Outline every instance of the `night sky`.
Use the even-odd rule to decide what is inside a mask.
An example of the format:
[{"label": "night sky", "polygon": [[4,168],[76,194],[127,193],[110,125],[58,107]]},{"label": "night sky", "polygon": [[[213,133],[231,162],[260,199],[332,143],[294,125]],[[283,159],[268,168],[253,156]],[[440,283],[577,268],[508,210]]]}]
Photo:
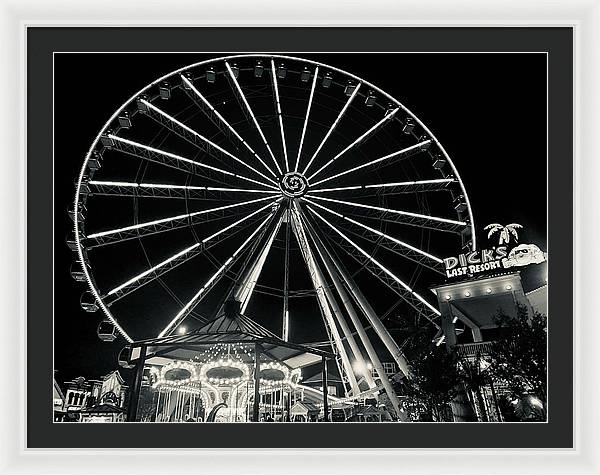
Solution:
[{"label": "night sky", "polygon": [[[322,62],[352,73],[374,84],[396,98],[422,120],[442,144],[454,162],[468,191],[476,224],[480,248],[488,242],[481,228],[490,223],[522,223],[520,241],[536,243],[546,252],[546,56],[542,54],[292,54]],[[55,254],[55,370],[59,383],[80,375],[90,378],[102,376],[117,367],[116,357],[125,342],[119,338],[114,343],[103,343],[96,337],[96,328],[102,316],[84,312],[78,303],[85,286],[72,280],[68,270],[75,256],[65,245],[65,237],[73,226],[66,212],[74,198],[74,183],[90,145],[110,115],[136,91],[168,72],[211,57],[195,54],[56,54],[55,59],[55,154],[54,158]],[[137,312],[131,323],[141,337],[153,336],[163,325],[153,320],[151,311],[172,312],[178,304],[160,288],[154,289],[149,286],[121,311]],[[320,320],[313,317],[317,310],[314,303],[298,297],[296,314],[301,314],[302,321],[292,321],[292,339],[299,342],[325,339]],[[106,257],[98,251],[97,260],[114,261],[116,284],[143,267],[139,248],[118,248],[109,245]],[[281,302],[262,294],[252,300],[248,314],[273,331],[277,330]],[[356,277],[365,294],[377,295],[372,304],[382,314],[394,301],[393,296],[377,291],[383,287],[360,274]],[[209,276],[215,271],[206,260],[200,269],[184,269],[181,300],[206,279],[199,275],[205,270]],[[97,229],[109,229],[112,223],[131,224],[131,207],[121,207],[120,203],[106,201],[121,210],[106,218],[106,224]],[[280,281],[281,244],[278,239],[274,247],[272,268],[266,267],[268,286]],[[216,298],[197,310],[201,316],[209,316],[230,283],[225,281],[213,290]],[[156,166],[143,172],[148,182],[166,181]],[[459,252],[455,241],[448,240],[446,246],[437,244],[437,251],[450,255]],[[300,288],[306,288],[306,277],[300,270],[290,278]],[[182,247],[186,237],[173,230],[174,250]],[[114,179],[131,180],[117,169],[105,170]],[[228,256],[236,246],[215,251],[215,258],[222,259]],[[154,211],[157,216],[169,216],[172,203]],[[161,238],[152,244],[157,249],[165,247],[166,256],[170,255]],[[103,279],[114,277],[105,269],[98,271]],[[92,205],[89,210],[98,213],[101,207]],[[356,135],[349,124],[349,136]],[[432,280],[423,288],[440,282]],[[131,257],[136,264],[126,262]]]}]

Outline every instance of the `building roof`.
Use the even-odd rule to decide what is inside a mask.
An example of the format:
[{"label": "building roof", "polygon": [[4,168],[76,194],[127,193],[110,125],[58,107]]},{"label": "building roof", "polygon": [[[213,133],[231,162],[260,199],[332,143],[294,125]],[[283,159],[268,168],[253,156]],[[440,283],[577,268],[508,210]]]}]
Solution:
[{"label": "building roof", "polygon": [[299,401],[291,407],[290,412],[293,414],[298,414],[319,413],[320,409],[314,404],[310,402],[304,401]]},{"label": "building roof", "polygon": [[53,397],[56,398],[56,397],[60,398],[63,402],[65,401],[65,397],[63,392],[62,391],[55,378],[53,378]]},{"label": "building roof", "polygon": [[120,374],[119,370],[115,370],[111,372],[102,377],[102,380],[105,381],[109,379],[114,374],[117,378],[118,381],[120,385],[124,385],[124,381],[125,382],[123,378]]}]

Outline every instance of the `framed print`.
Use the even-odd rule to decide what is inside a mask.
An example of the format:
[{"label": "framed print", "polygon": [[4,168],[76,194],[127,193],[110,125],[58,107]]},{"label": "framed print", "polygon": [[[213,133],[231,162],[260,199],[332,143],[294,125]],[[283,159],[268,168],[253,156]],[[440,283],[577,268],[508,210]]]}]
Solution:
[{"label": "framed print", "polygon": [[[467,471],[457,454],[481,461],[501,450],[515,455],[496,468],[509,471],[525,454],[548,453],[562,470],[571,462],[559,454],[581,454],[577,397],[578,327],[588,324],[576,314],[575,257],[578,196],[575,145],[579,137],[576,105],[577,27],[557,24],[545,26],[259,26],[101,26],[27,25],[23,32],[25,209],[26,231],[24,282],[23,452],[17,458],[30,465],[29,453],[116,454],[115,449],[165,457],[153,467],[162,471],[178,452],[192,460],[203,456],[215,471],[266,468],[259,455],[296,461],[317,451],[325,471],[355,470],[380,457],[390,472],[404,452],[412,471],[422,471],[420,453],[444,453]],[[239,467],[217,461],[221,454],[238,450]]]},{"label": "framed print", "polygon": [[[57,401],[54,422],[368,422],[546,422],[546,327],[547,301],[546,182],[547,53],[413,53],[271,54],[209,54],[200,58],[187,54],[82,53],[54,52],[55,150],[72,149],[73,138],[91,135],[85,124],[71,122],[88,89],[105,91],[100,103],[108,104],[117,86],[106,87],[121,69],[129,82],[149,64],[153,70],[164,63],[187,65],[154,81],[117,109],[95,138],[83,162],[65,159],[55,166],[54,177],[64,177],[66,226],[54,229],[67,237],[65,259],[71,258],[69,275],[55,266],[55,302],[73,302],[73,309],[55,320],[54,348]],[[484,161],[501,163],[497,174],[509,173],[516,190],[508,195],[492,182],[494,175],[475,165],[493,130],[504,137],[515,122],[517,108],[529,131],[522,139],[513,138]],[[469,168],[463,172],[423,121],[411,109],[444,110],[448,140],[465,135]],[[393,81],[414,98],[410,109],[363,75],[378,83]],[[88,317],[88,359],[77,349],[80,332],[72,314]],[[463,107],[467,96],[479,98],[490,90],[497,92],[481,109]],[[521,340],[518,349],[493,344],[505,330]],[[459,70],[443,89],[435,72],[454,66]],[[470,116],[482,116],[494,110],[478,129],[469,124]],[[499,321],[523,313],[524,327]],[[76,69],[88,80],[76,84],[66,79]],[[485,202],[478,214],[487,226],[476,224],[477,196]],[[445,372],[449,381],[427,390]],[[101,366],[107,374],[80,376]],[[520,202],[529,202],[528,211],[514,212]],[[433,360],[433,368],[416,364],[418,359]],[[448,94],[457,101],[442,105]],[[73,354],[84,357],[85,367]],[[469,194],[465,174],[473,189]]]},{"label": "framed print", "polygon": [[[179,422],[212,423],[211,431],[231,431],[230,423],[279,422],[294,433],[295,422],[322,425],[317,431],[347,431],[338,422],[382,434],[397,426],[383,422],[484,423],[489,431],[503,425],[539,445],[565,411],[550,415],[546,364],[551,263],[547,238],[547,181],[553,153],[546,134],[550,104],[548,52],[472,52],[210,53],[53,52],[55,183],[55,230],[54,303],[54,428],[65,422],[137,422],[166,430],[184,430]],[[102,116],[98,121],[82,120],[81,98],[94,91],[86,113]],[[550,32],[570,51],[570,30]],[[464,166],[447,151],[451,146],[465,158]],[[55,310],[60,303],[70,309],[61,316]],[[73,70],[86,80],[71,81]],[[456,69],[442,79],[436,72]],[[209,445],[199,434],[195,444]],[[253,423],[245,430],[262,430]],[[427,126],[424,115],[437,125]]]}]

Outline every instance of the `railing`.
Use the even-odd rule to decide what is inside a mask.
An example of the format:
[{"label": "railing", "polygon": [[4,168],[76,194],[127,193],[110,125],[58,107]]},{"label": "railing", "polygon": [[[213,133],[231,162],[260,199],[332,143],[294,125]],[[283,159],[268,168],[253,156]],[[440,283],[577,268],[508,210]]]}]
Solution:
[{"label": "railing", "polygon": [[473,343],[457,344],[456,349],[457,353],[461,356],[476,356],[477,354],[484,355],[489,354],[492,348],[494,342],[490,341],[488,342],[479,342]]}]

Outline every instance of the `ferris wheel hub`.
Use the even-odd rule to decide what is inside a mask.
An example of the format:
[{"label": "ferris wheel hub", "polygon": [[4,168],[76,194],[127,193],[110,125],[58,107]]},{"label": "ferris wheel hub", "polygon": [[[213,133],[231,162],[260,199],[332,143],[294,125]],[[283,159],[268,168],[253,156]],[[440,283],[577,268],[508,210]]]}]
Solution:
[{"label": "ferris wheel hub", "polygon": [[284,196],[293,198],[297,198],[303,196],[308,192],[309,186],[308,180],[301,173],[295,172],[287,172],[281,179],[279,185],[280,189]]}]

